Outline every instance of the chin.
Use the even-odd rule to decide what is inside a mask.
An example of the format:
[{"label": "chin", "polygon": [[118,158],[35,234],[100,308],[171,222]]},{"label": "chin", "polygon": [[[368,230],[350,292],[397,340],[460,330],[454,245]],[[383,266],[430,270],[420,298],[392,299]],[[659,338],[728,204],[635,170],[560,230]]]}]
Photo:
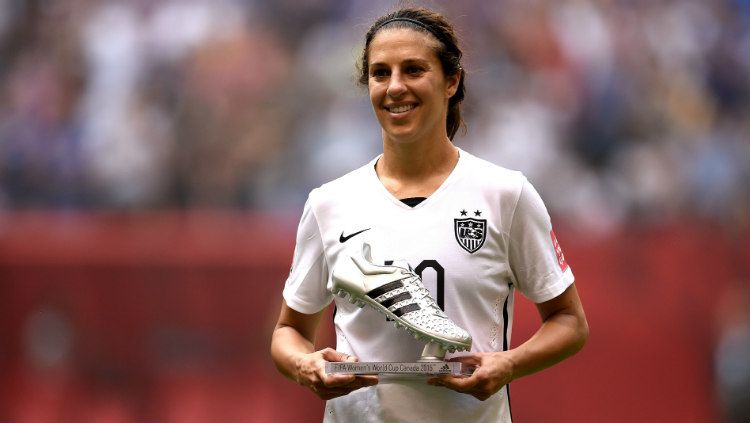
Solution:
[{"label": "chin", "polygon": [[395,139],[410,139],[414,137],[419,133],[412,125],[397,126],[389,125],[383,129],[384,133],[390,138]]},{"label": "chin", "polygon": [[408,131],[386,131],[385,133],[388,138],[392,141],[400,143],[408,143],[413,141],[416,139],[416,135],[412,132]]}]

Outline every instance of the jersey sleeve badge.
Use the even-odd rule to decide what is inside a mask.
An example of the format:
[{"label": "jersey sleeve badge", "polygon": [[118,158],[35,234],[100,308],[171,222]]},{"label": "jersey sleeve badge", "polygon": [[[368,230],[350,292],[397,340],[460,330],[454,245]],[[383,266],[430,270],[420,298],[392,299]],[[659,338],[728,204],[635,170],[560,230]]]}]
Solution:
[{"label": "jersey sleeve badge", "polygon": [[550,234],[552,242],[556,255],[558,264],[563,272],[568,269],[568,265],[566,261],[560,245],[553,231],[551,229]]}]

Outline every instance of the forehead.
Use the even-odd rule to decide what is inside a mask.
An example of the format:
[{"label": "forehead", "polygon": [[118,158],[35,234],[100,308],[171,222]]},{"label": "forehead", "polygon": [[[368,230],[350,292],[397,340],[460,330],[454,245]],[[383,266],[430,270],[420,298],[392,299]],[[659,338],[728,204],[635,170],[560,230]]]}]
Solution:
[{"label": "forehead", "polygon": [[420,31],[408,28],[386,28],[379,31],[371,41],[369,47],[369,63],[385,62],[395,60],[419,59],[426,60],[437,60],[437,56],[435,52],[438,43],[433,36]]}]

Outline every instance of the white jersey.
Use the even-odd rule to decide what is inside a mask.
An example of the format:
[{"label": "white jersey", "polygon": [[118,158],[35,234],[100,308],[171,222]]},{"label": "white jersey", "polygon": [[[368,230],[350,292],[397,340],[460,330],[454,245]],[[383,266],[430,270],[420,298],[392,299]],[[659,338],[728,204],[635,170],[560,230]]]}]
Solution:
[{"label": "white jersey", "polygon": [[[368,307],[360,308],[331,294],[329,289],[331,273],[338,260],[368,242],[372,247],[373,262],[386,264],[390,261],[405,260],[420,274],[426,287],[452,320],[472,335],[474,352],[502,351],[509,348],[513,307],[513,293],[516,288],[535,303],[547,301],[561,294],[575,280],[553,233],[549,215],[539,195],[522,174],[499,167],[461,150],[458,164],[439,189],[415,207],[408,206],[388,192],[378,178],[374,168],[377,158],[365,166],[312,191],[306,203],[299,227],[292,269],[283,293],[288,306],[301,313],[311,314],[320,311],[335,299],[336,309],[334,320],[337,337],[337,350],[359,357],[361,361],[417,361],[424,345]],[[327,402],[324,422],[511,422],[507,386],[484,402],[446,388],[427,385],[425,380],[404,380],[383,384],[379,384]]]}]

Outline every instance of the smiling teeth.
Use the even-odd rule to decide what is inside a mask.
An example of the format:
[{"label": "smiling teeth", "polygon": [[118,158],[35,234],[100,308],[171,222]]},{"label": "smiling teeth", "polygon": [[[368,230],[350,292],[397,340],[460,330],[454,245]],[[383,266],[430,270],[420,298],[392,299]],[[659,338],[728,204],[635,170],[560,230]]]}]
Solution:
[{"label": "smiling teeth", "polygon": [[389,111],[393,113],[402,113],[410,110],[414,108],[414,105],[402,105],[404,106],[399,106],[390,108]]}]

